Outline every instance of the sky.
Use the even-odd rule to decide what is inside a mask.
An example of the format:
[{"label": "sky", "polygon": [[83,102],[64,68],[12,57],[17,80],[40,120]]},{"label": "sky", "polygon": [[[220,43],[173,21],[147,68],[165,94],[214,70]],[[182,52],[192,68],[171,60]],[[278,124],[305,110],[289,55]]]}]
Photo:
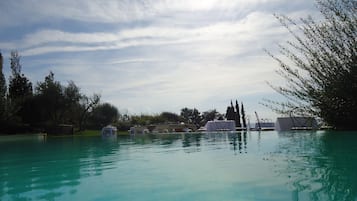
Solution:
[{"label": "sky", "polygon": [[278,56],[278,44],[283,44],[292,39],[287,30],[281,26],[273,14],[283,14],[295,19],[318,13],[313,0],[287,1],[283,0],[102,0],[0,0],[0,50],[4,57],[4,72],[7,78],[10,74],[9,57],[11,50],[17,50],[21,56],[22,71],[34,85],[45,78],[51,70],[55,75],[55,79],[65,85],[72,79],[84,94],[90,95],[94,93],[101,93],[101,101],[113,104],[123,113],[136,114],[158,114],[164,111],[179,113],[183,107],[196,108],[201,112],[215,109],[224,114],[231,100],[243,102],[247,116],[253,120],[255,110],[263,118],[275,119],[278,115],[260,104],[264,99],[283,100],[268,86],[267,82],[277,85],[285,83],[277,74],[278,64],[263,49],[268,50]]}]

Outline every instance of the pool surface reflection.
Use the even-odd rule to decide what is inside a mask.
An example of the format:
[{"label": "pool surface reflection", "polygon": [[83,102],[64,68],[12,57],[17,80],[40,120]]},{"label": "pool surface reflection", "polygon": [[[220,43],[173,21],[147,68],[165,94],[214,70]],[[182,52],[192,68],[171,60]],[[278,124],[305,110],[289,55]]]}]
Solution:
[{"label": "pool surface reflection", "polygon": [[293,200],[357,200],[357,136],[357,132],[331,132],[327,131],[305,132],[290,132],[280,133],[271,131],[266,132],[211,133],[207,134],[178,134],[131,136],[119,136],[114,139],[104,139],[97,137],[48,138],[44,141],[40,140],[0,140],[0,200],[126,200],[130,201],[153,200],[210,200],[214,201],[237,200]]}]

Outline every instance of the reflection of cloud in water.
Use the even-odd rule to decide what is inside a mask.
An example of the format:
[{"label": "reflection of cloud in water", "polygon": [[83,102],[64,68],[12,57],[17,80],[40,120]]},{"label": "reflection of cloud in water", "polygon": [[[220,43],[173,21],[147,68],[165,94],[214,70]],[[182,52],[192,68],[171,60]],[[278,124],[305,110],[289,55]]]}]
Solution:
[{"label": "reflection of cloud in water", "polygon": [[[247,201],[254,193],[256,200],[354,200],[357,196],[357,150],[355,144],[357,137],[355,133],[313,132],[298,132],[282,133],[270,132],[250,132],[222,133],[145,135],[129,136],[120,136],[116,139],[103,139],[99,137],[73,138],[49,138],[44,142],[36,142],[14,141],[0,144],[0,197],[4,200],[53,200],[71,198],[82,198],[90,195],[92,199],[108,198],[108,189],[122,200],[132,200],[132,195],[138,196],[144,200],[156,190],[156,194],[152,198],[167,200],[175,193],[182,198],[189,193],[199,196],[205,195],[208,200],[218,194],[222,196],[220,200],[233,200],[239,197]],[[224,199],[228,194],[233,199]],[[97,191],[91,193],[94,186]],[[196,188],[196,192],[191,191]],[[268,192],[271,196],[267,197]]]},{"label": "reflection of cloud in water", "polygon": [[288,186],[293,192],[293,199],[298,200],[306,198],[308,200],[319,200],[334,201],[355,200],[357,196],[357,148],[355,144],[357,137],[356,133],[330,132],[288,132],[284,133],[279,133],[280,141],[275,152],[270,155],[269,159],[275,162],[276,172],[279,176],[288,177]]}]

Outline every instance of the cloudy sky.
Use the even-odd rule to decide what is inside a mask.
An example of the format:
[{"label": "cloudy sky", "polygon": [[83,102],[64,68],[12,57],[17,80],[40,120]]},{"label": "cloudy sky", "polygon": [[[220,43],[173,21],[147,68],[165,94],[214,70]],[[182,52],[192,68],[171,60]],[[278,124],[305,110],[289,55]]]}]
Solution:
[{"label": "cloudy sky", "polygon": [[223,113],[231,99],[242,101],[249,116],[254,119],[254,111],[258,112],[262,118],[274,118],[275,114],[259,104],[263,98],[280,99],[265,82],[283,83],[274,71],[278,68],[278,64],[264,52],[264,47],[277,55],[277,44],[284,44],[290,37],[273,16],[274,13],[285,14],[293,18],[305,17],[316,12],[313,0],[290,1],[286,0],[107,0],[103,1],[99,0],[1,0],[0,5],[0,50],[5,58],[5,75],[9,77],[9,51],[16,49],[20,53],[24,74],[35,84],[40,81],[52,70],[55,74],[55,79],[65,84],[72,79],[85,94],[101,93],[103,102],[110,102],[122,111],[132,114],[155,114],[165,111],[178,113],[182,107],[196,108],[203,112],[214,108]]}]

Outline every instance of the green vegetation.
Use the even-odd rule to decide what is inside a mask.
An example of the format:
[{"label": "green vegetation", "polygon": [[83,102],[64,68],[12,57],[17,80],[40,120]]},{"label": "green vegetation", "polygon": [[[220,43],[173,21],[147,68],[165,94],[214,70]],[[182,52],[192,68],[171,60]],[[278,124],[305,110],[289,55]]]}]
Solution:
[{"label": "green vegetation", "polygon": [[0,53],[0,121],[1,123],[5,112],[6,98],[6,94],[7,90],[5,77],[3,73],[3,58],[1,52]]},{"label": "green vegetation", "polygon": [[[186,107],[182,109],[179,115],[171,112],[165,112],[155,115],[136,115],[120,114],[117,108],[109,103],[100,103],[100,95],[96,94],[88,96],[80,92],[80,88],[73,81],[69,81],[66,86],[56,80],[53,72],[51,72],[41,81],[37,82],[34,87],[27,77],[21,72],[22,68],[18,52],[12,51],[10,61],[12,74],[9,78],[9,87],[7,88],[1,65],[0,83],[1,95],[0,133],[8,134],[15,133],[48,132],[49,134],[54,133],[60,135],[74,132],[74,135],[81,136],[95,136],[100,135],[101,128],[109,124],[116,126],[121,134],[126,135],[131,127],[137,125],[147,126],[154,124],[178,124],[182,122],[188,124],[193,125],[197,128],[205,125],[207,121],[218,119],[223,119],[225,115],[220,113],[215,110],[209,110],[201,113],[195,108],[191,109]],[[242,104],[241,111],[244,119],[244,109]],[[235,106],[239,109],[238,104]]]},{"label": "green vegetation", "polygon": [[188,124],[192,124],[199,128],[200,127],[205,125],[207,121],[218,119],[223,119],[224,115],[219,113],[215,109],[207,111],[201,113],[195,108],[191,109],[186,107],[181,110],[180,115],[174,113],[168,112],[162,112],[161,114],[153,115],[144,115],[122,116],[119,119],[117,126],[120,130],[128,130],[131,126],[138,125],[143,125],[145,126],[153,124],[168,123],[180,123],[182,122]]},{"label": "green vegetation", "polygon": [[264,103],[278,113],[293,115],[310,115],[317,116],[323,119],[326,123],[339,129],[356,129],[357,125],[355,121],[357,117],[357,59],[357,23],[356,1],[352,0],[318,0],[317,3],[323,18],[321,21],[315,21],[310,17],[301,19],[301,25],[285,16],[277,16],[283,26],[286,27],[295,39],[295,41],[289,41],[286,46],[280,46],[280,52],[288,61],[277,57],[269,53],[280,65],[280,69],[278,72],[288,83],[284,86],[275,86],[271,85],[277,92],[287,98],[287,102],[279,102],[268,100]]},{"label": "green vegetation", "polygon": [[[11,52],[10,64],[12,73],[9,79],[9,87],[7,88],[4,76],[2,71],[3,67],[3,59],[0,53],[1,66],[0,83],[0,112],[0,121],[1,125],[0,129],[0,133],[17,133],[40,132],[52,130],[59,125],[73,125],[75,129],[81,131],[87,128],[99,129],[105,125],[117,121],[118,117],[118,109],[108,103],[100,103],[100,95],[96,94],[89,96],[83,94],[73,81],[69,81],[66,86],[55,80],[54,72],[50,72],[42,82],[37,82],[34,91],[31,83],[21,71],[22,67],[20,63],[20,57],[17,51]],[[103,113],[107,114],[104,117]]]},{"label": "green vegetation", "polygon": [[[226,118],[228,120],[234,120],[237,127],[247,128],[246,121],[245,112],[243,103],[241,103],[241,108],[239,108],[239,105],[237,99],[234,108],[233,103],[231,100],[231,105],[227,107]],[[241,118],[242,120],[242,125],[241,122]]]}]

